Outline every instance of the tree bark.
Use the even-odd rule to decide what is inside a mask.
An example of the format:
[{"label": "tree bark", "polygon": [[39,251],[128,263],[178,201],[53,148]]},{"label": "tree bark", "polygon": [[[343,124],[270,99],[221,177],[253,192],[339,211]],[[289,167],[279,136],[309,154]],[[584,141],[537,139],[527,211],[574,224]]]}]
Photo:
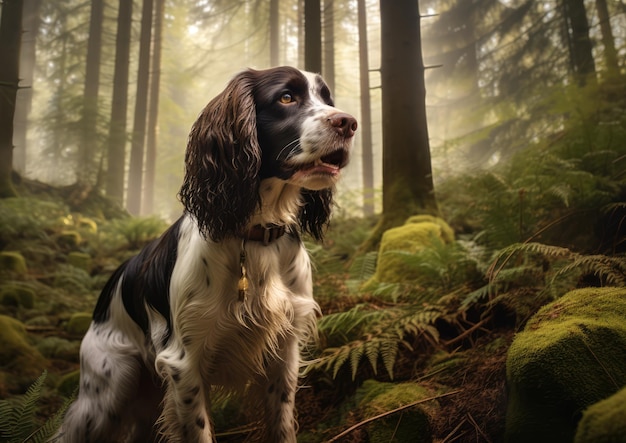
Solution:
[{"label": "tree bark", "polygon": [[361,116],[360,129],[362,152],[362,179],[364,192],[363,211],[365,216],[369,216],[373,215],[375,211],[374,202],[374,173],[372,139],[371,104],[370,95],[369,66],[367,31],[367,21],[365,5],[365,0],[357,0],[359,47],[360,94]]},{"label": "tree bark", "polygon": [[32,107],[32,102],[33,92],[32,88],[36,61],[36,41],[41,21],[39,14],[42,0],[25,0],[23,8],[23,30],[21,42],[20,69],[21,88],[18,91],[16,101],[16,108],[14,120],[14,135],[13,139],[15,143],[13,166],[15,170],[22,174],[26,173],[27,157],[27,140],[28,120]]},{"label": "tree bark", "polygon": [[425,101],[424,65],[422,60],[419,6],[416,0],[380,1],[381,21],[381,72],[383,123],[383,224],[386,228],[402,224],[408,216],[418,213],[438,214],[433,184]]},{"label": "tree bark", "polygon": [[564,0],[564,8],[565,18],[569,26],[570,40],[570,55],[575,75],[579,84],[584,85],[587,80],[595,77],[595,65],[592,50],[592,43],[589,34],[589,27],[584,0]]},{"label": "tree bark", "polygon": [[101,58],[103,15],[104,4],[103,0],[91,0],[91,6],[89,32],[87,48],[85,83],[84,90],[81,129],[81,138],[78,148],[78,158],[76,166],[77,183],[86,184],[91,182],[94,175],[94,159],[99,158],[99,149],[97,149],[97,133],[98,99]]},{"label": "tree bark", "polygon": [[139,215],[141,210],[142,182],[143,173],[147,107],[149,76],[151,36],[152,28],[153,0],[143,0],[140,39],[139,62],[137,80],[137,88],[134,117],[128,180],[127,201],[127,210],[134,215]]},{"label": "tree bark", "polygon": [[308,71],[318,73],[322,73],[322,49],[321,26],[321,5],[320,0],[304,0],[305,44],[305,61],[304,68]]},{"label": "tree bark", "polygon": [[604,48],[604,57],[608,76],[611,77],[617,75],[619,71],[617,52],[615,45],[614,37],[612,32],[609,13],[606,0],[596,0],[596,7],[602,35],[602,41]]},{"label": "tree bark", "polygon": [[156,5],[154,21],[154,37],[152,59],[152,71],[150,85],[150,94],[148,118],[147,144],[146,151],[146,165],[144,189],[144,196],[141,210],[143,214],[149,214],[153,213],[156,169],[157,145],[158,119],[161,63],[162,34],[165,0],[156,0]]},{"label": "tree bark", "polygon": [[324,0],[323,27],[324,34],[323,41],[323,71],[322,69],[323,76],[330,90],[335,94],[335,63],[334,52],[335,48],[334,43],[334,6],[335,0]]},{"label": "tree bark", "polygon": [[3,0],[0,21],[0,149],[0,199],[17,195],[12,183],[13,147],[13,123],[14,119],[17,93],[19,86],[19,70],[23,6],[23,0]]},{"label": "tree bark", "polygon": [[129,67],[133,1],[119,0],[119,6],[117,22],[116,47],[113,86],[112,106],[108,140],[107,158],[106,195],[121,205],[123,201],[124,191],[124,183],[126,132],[127,109],[128,99]]},{"label": "tree bark", "polygon": [[270,0],[270,14],[269,18],[270,22],[270,66],[279,66],[279,36],[280,32],[279,7],[279,0]]}]

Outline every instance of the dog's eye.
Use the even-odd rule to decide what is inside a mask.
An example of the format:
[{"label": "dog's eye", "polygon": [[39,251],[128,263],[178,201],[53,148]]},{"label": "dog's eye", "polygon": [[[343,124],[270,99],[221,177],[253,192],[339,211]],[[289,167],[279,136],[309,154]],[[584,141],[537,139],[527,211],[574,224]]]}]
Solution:
[{"label": "dog's eye", "polygon": [[291,93],[286,92],[282,94],[279,99],[280,103],[285,104],[289,104],[295,102],[295,99]]}]

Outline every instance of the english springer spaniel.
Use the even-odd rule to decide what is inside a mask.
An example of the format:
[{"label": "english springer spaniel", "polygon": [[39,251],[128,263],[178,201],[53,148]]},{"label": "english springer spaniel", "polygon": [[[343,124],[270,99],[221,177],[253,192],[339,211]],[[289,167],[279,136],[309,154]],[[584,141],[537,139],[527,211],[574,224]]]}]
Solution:
[{"label": "english springer spaniel", "polygon": [[102,291],[80,350],[81,369],[79,395],[68,411],[56,439],[63,442],[210,442],[214,440],[209,409],[214,392],[242,392],[257,415],[258,440],[271,443],[296,442],[294,403],[300,363],[300,346],[314,333],[319,308],[312,296],[311,263],[299,235],[307,233],[320,240],[331,211],[333,189],[348,158],[357,123],[354,117],[335,108],[328,87],[320,76],[288,67],[241,71],[203,110],[191,130],[187,145],[185,179],[179,194],[186,212],[160,237],[116,270]]}]

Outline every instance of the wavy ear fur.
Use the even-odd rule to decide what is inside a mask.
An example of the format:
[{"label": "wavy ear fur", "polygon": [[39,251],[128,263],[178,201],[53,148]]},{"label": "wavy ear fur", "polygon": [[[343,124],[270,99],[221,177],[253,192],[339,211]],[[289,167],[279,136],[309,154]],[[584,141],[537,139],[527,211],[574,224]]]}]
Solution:
[{"label": "wavy ear fur", "polygon": [[199,227],[203,234],[218,242],[229,235],[240,235],[259,203],[259,171],[261,164],[261,152],[257,138],[256,111],[253,93],[254,78],[252,72],[244,71],[232,79],[224,91],[210,102],[201,113],[190,132],[185,159],[186,170],[183,184],[179,193],[180,198],[187,211],[196,217]]},{"label": "wavy ear fur", "polygon": [[333,189],[325,189],[320,191],[302,190],[302,201],[303,203],[299,219],[301,228],[303,232],[307,232],[313,236],[316,240],[321,240],[323,236],[332,211],[333,199]]}]

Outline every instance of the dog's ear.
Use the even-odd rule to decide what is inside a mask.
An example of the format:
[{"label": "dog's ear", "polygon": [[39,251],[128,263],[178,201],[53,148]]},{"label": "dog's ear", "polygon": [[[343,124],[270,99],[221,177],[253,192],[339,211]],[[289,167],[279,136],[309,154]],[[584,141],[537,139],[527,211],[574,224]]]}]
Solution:
[{"label": "dog's ear", "polygon": [[210,102],[201,113],[190,132],[185,160],[186,169],[184,181],[179,194],[181,200],[187,211],[196,217],[201,232],[216,242],[230,235],[240,235],[258,205],[259,172],[261,163],[261,154],[257,136],[255,100],[253,96],[254,72],[249,70],[239,74],[232,79],[224,91]]},{"label": "dog's ear", "polygon": [[332,211],[333,201],[333,189],[324,189],[319,191],[305,190],[302,191],[302,200],[303,204],[301,210],[299,220],[302,231],[311,234],[315,239],[320,240],[322,239]]}]

